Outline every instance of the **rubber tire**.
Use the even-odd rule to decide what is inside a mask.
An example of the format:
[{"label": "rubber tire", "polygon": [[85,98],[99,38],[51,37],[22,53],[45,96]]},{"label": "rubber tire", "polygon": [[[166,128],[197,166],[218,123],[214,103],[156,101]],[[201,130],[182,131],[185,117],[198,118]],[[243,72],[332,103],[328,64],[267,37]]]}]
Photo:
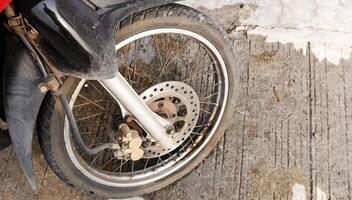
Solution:
[{"label": "rubber tire", "polygon": [[[188,173],[200,163],[214,148],[222,137],[228,125],[232,115],[237,95],[239,91],[239,74],[237,69],[237,63],[233,54],[232,43],[228,38],[227,34],[205,15],[191,8],[182,5],[174,4],[149,9],[135,14],[127,18],[120,23],[117,34],[117,42],[122,41],[130,36],[145,31],[165,27],[176,27],[189,30],[199,34],[211,41],[220,52],[225,61],[227,67],[229,79],[229,97],[223,118],[217,130],[208,144],[192,161],[176,172],[158,181],[144,186],[129,188],[116,188],[99,184],[89,179],[76,169],[69,157],[66,151],[64,143],[64,114],[60,103],[49,93],[45,99],[39,115],[38,128],[39,140],[43,154],[52,169],[57,175],[62,180],[69,185],[83,192],[87,192],[97,196],[109,198],[122,198],[131,197],[153,192],[162,188],[176,181]],[[65,96],[70,97],[79,80],[72,77],[68,77],[62,87]]]}]

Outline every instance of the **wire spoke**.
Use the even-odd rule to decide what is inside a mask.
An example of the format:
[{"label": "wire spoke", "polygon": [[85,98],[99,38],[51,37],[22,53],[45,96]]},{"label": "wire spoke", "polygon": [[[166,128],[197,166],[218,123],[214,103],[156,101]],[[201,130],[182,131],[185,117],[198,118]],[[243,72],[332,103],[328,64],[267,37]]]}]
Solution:
[{"label": "wire spoke", "polygon": [[122,63],[122,62],[118,60],[118,63],[122,64],[126,69],[133,72],[134,74],[135,75],[149,82],[150,80],[144,76],[139,73],[134,69],[129,66],[128,66],[124,63]]},{"label": "wire spoke", "polygon": [[209,102],[200,102],[200,104],[212,105],[217,106],[220,104]]},{"label": "wire spoke", "polygon": [[216,95],[218,95],[218,92],[217,92],[215,93],[214,93],[210,95],[205,97],[201,97],[200,100],[202,100],[210,98]]},{"label": "wire spoke", "polygon": [[[194,74],[191,76],[183,80],[182,81],[182,82],[186,82],[191,80],[200,78],[206,76],[210,75],[211,74],[217,74],[217,73],[216,71],[212,72],[204,73],[200,75],[199,76],[198,74],[204,71],[207,71],[207,69],[203,69],[203,70],[198,72],[195,74]],[[198,76],[196,76],[197,74]]]},{"label": "wire spoke", "polygon": [[202,61],[204,61],[204,58],[208,55],[207,52],[205,53],[204,54],[200,60],[200,61],[197,62],[197,64],[191,72],[190,74],[193,75],[196,71],[197,70],[198,70]]},{"label": "wire spoke", "polygon": [[114,156],[102,166],[101,169],[105,169],[109,164],[111,164],[112,161],[116,159],[116,157]]},{"label": "wire spoke", "polygon": [[104,114],[102,111],[101,113],[93,114],[94,115],[89,115],[89,116],[77,119],[76,118],[76,122],[82,121],[87,119],[99,116]]},{"label": "wire spoke", "polygon": [[165,66],[164,65],[161,54],[159,48],[160,47],[156,44],[156,42],[157,44],[155,35],[152,36],[154,43],[155,47],[157,51],[159,57],[159,61],[161,66]]},{"label": "wire spoke", "polygon": [[[173,57],[166,65],[163,64],[161,65],[162,67],[159,73],[154,79],[149,87],[151,87],[151,85],[155,83],[155,81],[159,79],[161,74],[164,72],[164,71],[172,62],[184,49],[186,46],[185,44]],[[189,39],[184,43],[186,44],[189,40]]]},{"label": "wire spoke", "polygon": [[145,168],[146,170],[149,160],[149,158],[147,158],[147,162],[146,160],[143,170],[142,174],[143,173],[144,175],[145,171]]},{"label": "wire spoke", "polygon": [[200,109],[201,111],[206,113],[210,115],[214,114],[201,108]]},{"label": "wire spoke", "polygon": [[100,93],[104,93],[90,81],[87,81],[88,86],[89,85],[94,89]]},{"label": "wire spoke", "polygon": [[[112,150],[104,150],[93,156],[81,155],[83,159],[90,163],[90,170],[96,170],[117,178],[121,177],[124,182],[127,178],[138,180],[138,176],[145,174],[156,176],[159,172],[160,168],[172,166],[181,158],[187,154],[201,142],[205,141],[208,132],[213,124],[213,118],[218,111],[222,96],[223,93],[221,85],[222,79],[219,64],[215,58],[213,52],[196,38],[177,33],[162,33],[141,38],[129,43],[117,51],[119,69],[121,73],[134,89],[137,93],[141,93],[156,84],[168,81],[174,81],[185,82],[194,89],[199,99],[200,109],[199,117],[193,130],[189,130],[187,137],[180,141],[178,146],[171,150],[164,153],[158,150],[154,152],[153,148],[143,147],[145,151],[145,157],[140,160],[136,161],[126,158],[121,159],[114,156]],[[93,90],[87,91],[88,87],[83,87],[84,93],[78,93],[78,97],[82,98],[74,106],[74,110],[81,133],[87,143],[88,146],[93,147],[99,144],[115,141],[111,133],[111,123],[114,119],[113,117],[118,109],[114,106],[113,110],[110,105],[118,105],[115,101],[110,101],[112,98],[106,90],[94,81],[87,81]],[[188,118],[178,116],[177,121],[182,121],[187,122]],[[154,155],[147,158],[147,150]]]},{"label": "wire spoke", "polygon": [[95,158],[91,160],[90,163],[92,164],[98,160],[99,156],[102,152],[100,152],[93,157]]},{"label": "wire spoke", "polygon": [[192,142],[193,145],[195,145],[195,143],[191,135],[190,138]]},{"label": "wire spoke", "polygon": [[135,161],[132,161],[131,173],[131,177],[133,177],[134,169],[134,167]]},{"label": "wire spoke", "polygon": [[125,165],[128,161],[129,160],[123,161],[125,160],[120,160],[120,166],[114,170],[113,169],[112,173],[116,173],[118,170],[120,175],[122,173],[122,169],[123,165]]},{"label": "wire spoke", "polygon": [[84,99],[97,107],[103,110],[104,110],[106,109],[93,101],[86,97],[81,94],[79,94],[79,98],[80,97]]},{"label": "wire spoke", "polygon": [[195,132],[191,132],[191,134],[199,136],[201,136],[201,133]]},{"label": "wire spoke", "polygon": [[79,104],[74,105],[73,107],[75,108],[84,106],[91,105],[93,103],[99,103],[104,101],[104,99],[99,99],[101,100],[97,100],[90,102]]}]

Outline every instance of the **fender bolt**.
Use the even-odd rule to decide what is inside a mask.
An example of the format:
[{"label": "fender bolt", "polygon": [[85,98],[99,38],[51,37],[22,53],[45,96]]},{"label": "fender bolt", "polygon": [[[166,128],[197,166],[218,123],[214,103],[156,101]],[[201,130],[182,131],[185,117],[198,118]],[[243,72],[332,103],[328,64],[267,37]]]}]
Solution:
[{"label": "fender bolt", "polygon": [[42,85],[43,86],[39,86],[41,87],[39,88],[41,93],[43,93],[43,94],[47,92],[48,90],[48,88],[46,86]]}]

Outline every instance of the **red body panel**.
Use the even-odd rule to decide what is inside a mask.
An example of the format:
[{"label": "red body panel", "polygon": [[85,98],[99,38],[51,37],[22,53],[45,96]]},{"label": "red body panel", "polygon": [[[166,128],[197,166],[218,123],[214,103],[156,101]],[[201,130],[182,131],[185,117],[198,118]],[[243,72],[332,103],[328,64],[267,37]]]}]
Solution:
[{"label": "red body panel", "polygon": [[0,0],[0,14],[6,6],[12,2],[12,0]]}]

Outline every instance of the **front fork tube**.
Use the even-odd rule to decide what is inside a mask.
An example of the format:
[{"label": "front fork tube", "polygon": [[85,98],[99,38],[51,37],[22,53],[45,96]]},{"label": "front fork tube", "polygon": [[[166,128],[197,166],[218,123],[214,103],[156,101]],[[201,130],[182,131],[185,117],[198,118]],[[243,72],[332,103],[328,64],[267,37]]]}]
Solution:
[{"label": "front fork tube", "polygon": [[167,128],[163,122],[156,117],[155,113],[145,104],[139,96],[125,79],[119,72],[115,78],[106,80],[100,80],[100,82],[105,89],[112,95],[114,99],[133,115],[133,116],[138,122],[145,130],[149,134],[164,148],[167,149],[173,146],[173,140],[168,134]]}]

